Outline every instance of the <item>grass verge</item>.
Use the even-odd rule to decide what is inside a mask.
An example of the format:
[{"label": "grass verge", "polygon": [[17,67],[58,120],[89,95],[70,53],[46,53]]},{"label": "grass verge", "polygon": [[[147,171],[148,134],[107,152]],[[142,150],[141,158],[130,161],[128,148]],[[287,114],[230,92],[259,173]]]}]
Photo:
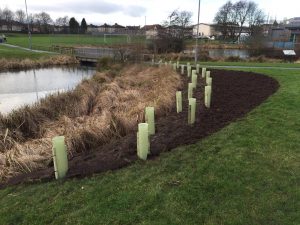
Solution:
[{"label": "grass verge", "polygon": [[46,53],[42,53],[32,52],[29,51],[16,48],[7,47],[0,44],[0,60],[1,58],[10,59],[26,59],[24,58],[33,59],[40,59],[38,58],[44,57],[44,58],[49,56],[50,58],[50,55]]},{"label": "grass verge", "polygon": [[300,172],[299,164],[300,152],[299,132],[300,122],[300,77],[299,72],[262,69],[251,70],[269,75],[277,79],[280,83],[281,87],[279,91],[262,105],[253,111],[245,118],[233,123],[220,131],[194,145],[180,147],[175,151],[163,154],[160,158],[144,163],[139,162],[125,169],[80,180],[70,180],[63,182],[42,183],[33,185],[22,185],[0,190],[0,224],[205,224],[209,225],[218,224],[251,224],[295,225],[300,223],[300,192],[299,188]]}]

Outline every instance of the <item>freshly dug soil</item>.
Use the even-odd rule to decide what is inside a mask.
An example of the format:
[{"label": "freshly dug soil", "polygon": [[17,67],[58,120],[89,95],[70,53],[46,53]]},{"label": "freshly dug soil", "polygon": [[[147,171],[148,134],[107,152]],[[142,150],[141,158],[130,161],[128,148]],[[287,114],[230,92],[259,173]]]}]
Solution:
[{"label": "freshly dug soil", "polygon": [[[156,122],[156,134],[151,137],[151,152],[150,159],[154,158],[162,152],[169,151],[178,146],[192,144],[205,137],[217,131],[246,114],[259,105],[271,95],[277,91],[279,85],[277,81],[267,76],[253,73],[236,71],[216,70],[212,70],[211,75],[213,79],[212,90],[212,104],[210,109],[205,108],[204,103],[204,79],[200,78],[194,95],[197,99],[197,105],[196,109],[197,113],[195,125],[191,126],[187,124],[188,101],[187,100],[187,83],[191,80],[186,78],[186,75],[181,77],[185,83],[185,87],[183,91],[183,112],[179,114],[176,113],[175,94],[174,95],[174,107],[167,117],[159,118]],[[116,140],[112,140],[109,144],[104,145],[92,150],[88,153],[75,155],[69,160],[69,170],[66,178],[83,177],[110,170],[115,170],[130,164],[138,159],[136,152],[136,131],[126,136]],[[35,181],[46,181],[54,179],[53,165],[49,165],[48,169],[43,170],[17,176],[9,180],[3,186]]]}]

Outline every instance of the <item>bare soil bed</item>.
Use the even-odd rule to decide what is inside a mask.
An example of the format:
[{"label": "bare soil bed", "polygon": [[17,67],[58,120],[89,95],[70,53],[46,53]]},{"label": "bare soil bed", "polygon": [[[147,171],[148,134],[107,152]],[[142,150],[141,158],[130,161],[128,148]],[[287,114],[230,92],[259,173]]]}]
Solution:
[{"label": "bare soil bed", "polygon": [[[156,121],[156,134],[151,137],[151,154],[148,158],[152,159],[158,156],[162,152],[170,151],[178,146],[192,144],[209,135],[216,132],[230,123],[244,116],[267,99],[271,95],[277,91],[279,85],[277,81],[269,77],[262,75],[248,72],[217,70],[212,70],[213,83],[212,100],[212,108],[206,109],[204,105],[204,79],[200,79],[194,95],[197,99],[197,113],[195,126],[191,126],[187,124],[187,101],[187,83],[190,81],[185,76],[181,76],[184,82],[183,95],[183,112],[179,114],[176,113],[175,102],[175,92],[174,95],[174,107],[168,115],[160,118]],[[89,176],[93,174],[121,168],[128,165],[137,160],[136,147],[136,130],[123,137],[118,139],[112,139],[109,143],[87,152],[74,154],[69,161],[69,170],[66,178],[82,177]],[[50,163],[49,168],[35,172],[19,175],[8,180],[5,185],[12,185],[25,182],[40,181],[48,181],[54,179],[53,165]]]}]

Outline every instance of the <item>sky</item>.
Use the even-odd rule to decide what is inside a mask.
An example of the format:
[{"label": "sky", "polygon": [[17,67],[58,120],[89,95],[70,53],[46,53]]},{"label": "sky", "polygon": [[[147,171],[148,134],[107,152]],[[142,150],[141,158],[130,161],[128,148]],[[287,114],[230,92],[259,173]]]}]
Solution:
[{"label": "sky", "polygon": [[[28,8],[28,13],[37,13],[43,11],[49,13],[54,20],[59,17],[67,16],[74,17],[80,22],[82,18],[85,18],[88,24],[93,23],[91,24],[99,25],[105,23],[113,24],[114,23],[118,23],[122,25],[136,25],[153,24],[161,23],[163,20],[167,19],[168,15],[175,9],[191,11],[193,14],[192,23],[197,24],[198,0],[120,0],[36,0],[27,0]],[[279,21],[285,18],[300,17],[300,0],[287,0],[283,1],[277,0],[254,0],[265,13],[271,18],[277,18]],[[228,0],[201,0],[201,5],[200,22],[207,23],[211,23],[217,11]],[[18,9],[25,9],[25,0],[0,0],[0,9],[7,7],[15,12]]]}]

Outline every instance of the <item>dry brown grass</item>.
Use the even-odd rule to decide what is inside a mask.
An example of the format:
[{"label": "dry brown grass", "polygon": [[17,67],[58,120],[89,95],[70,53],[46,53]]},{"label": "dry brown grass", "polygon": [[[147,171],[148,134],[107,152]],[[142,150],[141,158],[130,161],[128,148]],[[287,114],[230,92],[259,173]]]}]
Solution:
[{"label": "dry brown grass", "polygon": [[97,73],[92,79],[83,81],[74,91],[70,92],[53,95],[48,97],[32,107],[26,107],[12,113],[6,117],[0,117],[0,132],[3,133],[0,137],[0,168],[3,167],[0,173],[0,181],[17,174],[36,170],[47,167],[51,161],[51,140],[54,136],[61,135],[65,135],[69,153],[90,151],[100,145],[107,143],[113,138],[119,138],[135,130],[138,123],[144,121],[144,109],[148,106],[155,106],[156,117],[162,116],[168,113],[175,105],[174,100],[175,92],[182,84],[179,75],[167,67],[156,68],[139,65],[134,65],[125,67],[116,74],[111,75],[109,71],[104,73]]},{"label": "dry brown grass", "polygon": [[35,68],[39,68],[57,65],[67,65],[74,64],[78,63],[78,62],[75,57],[64,55],[56,55],[58,56],[54,56],[42,58],[37,60],[27,59],[20,60],[16,59],[10,59],[0,58],[0,71],[15,70],[15,69],[22,70]]}]

